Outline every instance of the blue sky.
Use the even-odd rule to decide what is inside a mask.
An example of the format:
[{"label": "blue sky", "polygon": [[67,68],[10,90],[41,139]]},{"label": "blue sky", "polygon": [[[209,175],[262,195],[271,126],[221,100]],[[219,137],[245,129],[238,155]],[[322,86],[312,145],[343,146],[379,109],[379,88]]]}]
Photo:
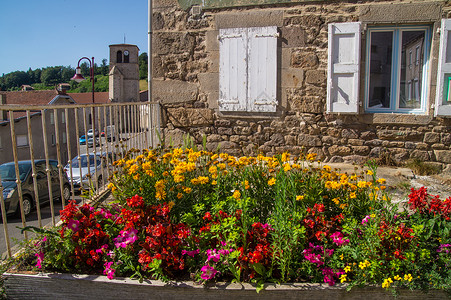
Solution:
[{"label": "blue sky", "polygon": [[109,62],[109,44],[122,44],[125,38],[126,44],[134,44],[139,47],[140,53],[147,52],[148,12],[148,0],[127,0],[123,1],[115,0],[79,0],[75,1],[63,0],[0,0],[0,75],[15,71],[26,71],[30,68],[34,69],[60,65],[76,67],[79,59],[84,56],[95,57],[95,63],[99,66],[105,57]]}]

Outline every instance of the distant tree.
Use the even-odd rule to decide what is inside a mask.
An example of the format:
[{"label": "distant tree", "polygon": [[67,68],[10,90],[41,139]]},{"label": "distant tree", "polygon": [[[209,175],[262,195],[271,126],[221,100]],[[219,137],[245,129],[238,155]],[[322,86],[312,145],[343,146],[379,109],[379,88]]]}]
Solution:
[{"label": "distant tree", "polygon": [[66,83],[70,82],[70,80],[74,75],[76,70],[70,67],[62,67],[61,72],[61,78],[60,82],[62,83]]},{"label": "distant tree", "polygon": [[139,57],[138,61],[139,65],[139,79],[147,79],[148,75],[148,56],[146,52],[143,52]]},{"label": "distant tree", "polygon": [[61,75],[61,67],[48,67],[44,69],[43,69],[41,73],[41,82],[48,86],[51,86],[60,83]]},{"label": "distant tree", "polygon": [[102,63],[100,67],[101,71],[100,74],[106,76],[108,75],[109,71],[109,67],[107,63],[108,62],[106,58],[102,59]]}]

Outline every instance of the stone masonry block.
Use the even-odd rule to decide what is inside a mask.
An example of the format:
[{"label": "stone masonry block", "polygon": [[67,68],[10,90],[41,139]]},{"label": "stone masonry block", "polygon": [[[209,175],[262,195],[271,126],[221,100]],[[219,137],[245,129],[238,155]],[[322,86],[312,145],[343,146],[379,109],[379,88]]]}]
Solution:
[{"label": "stone masonry block", "polygon": [[218,39],[219,31],[217,30],[210,30],[206,32],[206,50],[209,51],[219,51],[219,43]]},{"label": "stone masonry block", "polygon": [[219,90],[219,73],[199,73],[197,76],[198,79],[200,84],[200,91],[207,92],[207,93],[212,92],[218,92]]},{"label": "stone masonry block", "polygon": [[177,108],[168,108],[167,111],[169,121],[176,127],[188,127],[193,126],[212,125],[214,121],[213,115],[213,111],[211,109]]},{"label": "stone masonry block", "polygon": [[160,101],[165,104],[172,103],[178,103],[188,101],[195,101],[198,93],[198,88],[197,84],[187,82],[183,81],[173,80],[152,80],[152,89],[153,97],[156,101]]},{"label": "stone masonry block", "polygon": [[444,163],[451,164],[451,151],[449,150],[435,150],[434,153],[437,161]]},{"label": "stone masonry block", "polygon": [[229,28],[240,28],[253,27],[274,26],[283,27],[283,10],[278,10],[276,11],[262,11],[244,12],[225,14],[219,14],[215,16],[216,29]]},{"label": "stone masonry block", "polygon": [[389,23],[398,22],[396,23],[430,20],[438,21],[441,17],[441,5],[438,3],[434,3],[406,3],[392,4],[394,3],[386,4],[374,4],[359,7],[360,21],[369,22]]},{"label": "stone masonry block", "polygon": [[284,88],[297,88],[301,87],[304,79],[304,71],[301,69],[291,68],[287,68],[289,69],[284,69],[282,70],[281,81],[281,87]]},{"label": "stone masonry block", "polygon": [[281,30],[281,36],[280,38],[282,42],[282,47],[286,48],[301,47],[305,46],[305,32],[301,27],[297,26],[292,26],[294,27],[282,27]]}]

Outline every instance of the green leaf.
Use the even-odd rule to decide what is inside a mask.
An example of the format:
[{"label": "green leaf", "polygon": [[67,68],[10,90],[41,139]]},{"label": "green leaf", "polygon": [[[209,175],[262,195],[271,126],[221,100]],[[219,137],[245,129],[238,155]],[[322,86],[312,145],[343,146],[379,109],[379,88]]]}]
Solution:
[{"label": "green leaf", "polygon": [[256,272],[260,275],[264,277],[266,273],[266,268],[260,263],[255,263],[253,264],[252,265],[252,266]]}]

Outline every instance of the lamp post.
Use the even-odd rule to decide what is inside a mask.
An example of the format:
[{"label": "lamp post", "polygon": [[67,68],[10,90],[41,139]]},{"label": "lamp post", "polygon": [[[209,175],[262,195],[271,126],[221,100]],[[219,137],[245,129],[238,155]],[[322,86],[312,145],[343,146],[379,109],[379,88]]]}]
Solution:
[{"label": "lamp post", "polygon": [[[70,79],[73,80],[79,83],[85,79],[82,75],[81,73],[80,62],[84,59],[88,60],[90,65],[90,79],[92,83],[92,103],[95,104],[94,91],[94,58],[93,56],[90,60],[88,57],[82,57],[78,62],[75,75]],[[92,123],[93,137],[93,143],[95,146],[95,107],[93,107]]]}]

